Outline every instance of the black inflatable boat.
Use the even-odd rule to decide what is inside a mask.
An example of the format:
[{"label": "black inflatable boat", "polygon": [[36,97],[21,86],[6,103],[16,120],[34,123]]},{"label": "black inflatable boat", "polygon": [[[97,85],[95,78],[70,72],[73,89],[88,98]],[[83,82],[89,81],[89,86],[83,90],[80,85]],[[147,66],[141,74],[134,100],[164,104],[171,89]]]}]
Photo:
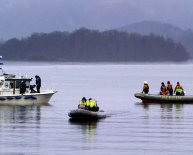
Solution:
[{"label": "black inflatable boat", "polygon": [[104,118],[106,118],[106,115],[104,111],[100,111],[96,112],[91,111],[82,109],[78,109],[74,110],[71,110],[68,114],[68,115],[71,119],[75,119],[82,120],[80,119],[87,120],[96,120]]}]

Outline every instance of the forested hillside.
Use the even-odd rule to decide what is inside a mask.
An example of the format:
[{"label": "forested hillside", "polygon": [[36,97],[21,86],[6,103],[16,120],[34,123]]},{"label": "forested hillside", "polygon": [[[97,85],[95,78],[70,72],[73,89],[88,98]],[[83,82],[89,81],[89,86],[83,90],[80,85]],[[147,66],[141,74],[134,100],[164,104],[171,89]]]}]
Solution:
[{"label": "forested hillside", "polygon": [[172,38],[175,42],[179,42],[185,47],[187,51],[191,56],[193,59],[193,34],[192,30],[184,30],[178,27],[174,26],[170,24],[163,23],[152,21],[145,21],[137,23],[136,23],[119,28],[117,29],[120,31],[124,31],[130,33],[137,33],[143,35],[148,35],[151,33],[155,34],[156,35],[162,36],[166,38]]},{"label": "forested hillside", "polygon": [[11,39],[5,42],[0,44],[0,54],[7,60],[43,61],[51,61],[74,62],[137,62],[176,61],[184,61],[189,59],[189,56],[184,47],[180,43],[176,43],[171,39],[166,39],[163,37],[152,35],[154,34],[143,36],[135,33],[119,32],[115,30],[103,31],[104,32],[82,28],[70,33],[68,32],[54,32],[46,34],[47,33],[33,33],[30,37],[21,39]]}]

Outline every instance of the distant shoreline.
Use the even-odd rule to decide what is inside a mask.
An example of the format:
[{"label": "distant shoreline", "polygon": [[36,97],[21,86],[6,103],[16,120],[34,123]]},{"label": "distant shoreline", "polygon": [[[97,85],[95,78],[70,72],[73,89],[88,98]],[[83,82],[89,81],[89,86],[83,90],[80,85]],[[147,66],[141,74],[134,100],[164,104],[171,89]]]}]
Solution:
[{"label": "distant shoreline", "polygon": [[170,64],[168,65],[188,64],[193,64],[193,59],[189,60],[180,62],[70,62],[54,61],[13,61],[7,60],[9,61],[3,61],[4,65],[2,66],[11,65],[16,65],[14,64],[19,65],[30,65],[28,64],[39,65],[47,64],[54,65],[166,65]]}]

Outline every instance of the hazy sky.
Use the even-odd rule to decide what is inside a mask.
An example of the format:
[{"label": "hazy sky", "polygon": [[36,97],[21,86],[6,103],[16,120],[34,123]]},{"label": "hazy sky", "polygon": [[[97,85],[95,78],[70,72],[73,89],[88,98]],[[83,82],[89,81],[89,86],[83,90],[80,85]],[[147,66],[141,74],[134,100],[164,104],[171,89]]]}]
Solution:
[{"label": "hazy sky", "polygon": [[146,20],[153,20],[162,22],[166,23],[170,23],[176,26],[180,27],[184,29],[193,29],[193,0],[0,0],[0,38],[5,40],[14,37],[25,37],[30,35],[34,32],[51,32],[56,30],[65,31],[71,31],[77,29],[81,27],[85,27],[93,29],[98,29],[103,30],[107,29],[120,27],[134,23]]}]

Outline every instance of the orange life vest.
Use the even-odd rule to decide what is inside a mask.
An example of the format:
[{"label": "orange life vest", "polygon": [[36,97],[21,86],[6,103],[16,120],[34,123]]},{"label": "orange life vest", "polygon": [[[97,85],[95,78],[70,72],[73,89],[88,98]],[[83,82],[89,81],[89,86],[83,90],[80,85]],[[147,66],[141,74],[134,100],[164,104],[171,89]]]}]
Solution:
[{"label": "orange life vest", "polygon": [[162,96],[163,95],[167,95],[167,92],[160,92]]}]

